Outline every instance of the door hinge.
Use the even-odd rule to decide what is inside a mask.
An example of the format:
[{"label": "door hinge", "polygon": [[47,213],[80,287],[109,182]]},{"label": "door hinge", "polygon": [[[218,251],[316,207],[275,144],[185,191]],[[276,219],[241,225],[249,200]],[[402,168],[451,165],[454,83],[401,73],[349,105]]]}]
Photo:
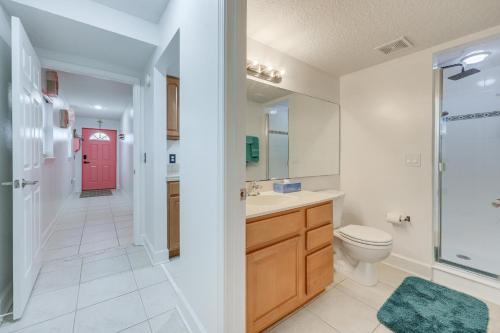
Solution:
[{"label": "door hinge", "polygon": [[143,161],[145,165],[147,162],[147,153],[144,153],[143,156]]},{"label": "door hinge", "polygon": [[438,168],[439,172],[444,172],[445,170],[445,163],[443,162],[439,162],[438,164]]}]

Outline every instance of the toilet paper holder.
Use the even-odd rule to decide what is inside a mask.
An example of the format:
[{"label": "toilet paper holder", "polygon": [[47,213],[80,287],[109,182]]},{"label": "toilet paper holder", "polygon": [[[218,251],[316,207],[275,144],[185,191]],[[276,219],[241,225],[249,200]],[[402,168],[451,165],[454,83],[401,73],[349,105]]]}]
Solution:
[{"label": "toilet paper holder", "polygon": [[388,212],[386,218],[387,222],[394,224],[400,224],[407,223],[411,223],[411,217],[408,215],[398,212]]},{"label": "toilet paper holder", "polygon": [[411,220],[411,217],[409,216],[401,216],[400,218],[400,222],[409,222],[410,224]]}]

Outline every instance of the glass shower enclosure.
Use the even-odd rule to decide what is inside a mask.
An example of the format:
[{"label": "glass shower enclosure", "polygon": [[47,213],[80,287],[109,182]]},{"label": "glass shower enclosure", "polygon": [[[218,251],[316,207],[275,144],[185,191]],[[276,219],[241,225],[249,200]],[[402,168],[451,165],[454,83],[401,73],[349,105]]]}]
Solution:
[{"label": "glass shower enclosure", "polygon": [[435,187],[436,191],[435,198],[435,255],[437,261],[445,263],[498,279],[500,272],[500,65],[481,63],[480,71],[457,80],[449,78],[460,72],[460,68],[435,69]]}]

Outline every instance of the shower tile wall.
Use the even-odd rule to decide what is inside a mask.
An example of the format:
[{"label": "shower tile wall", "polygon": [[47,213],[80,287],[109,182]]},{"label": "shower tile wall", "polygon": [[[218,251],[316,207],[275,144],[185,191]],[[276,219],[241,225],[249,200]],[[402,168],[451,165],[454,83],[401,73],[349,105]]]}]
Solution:
[{"label": "shower tile wall", "polygon": [[[446,70],[443,89],[443,110],[449,113],[442,126],[442,159],[445,163],[445,170],[442,175],[441,248],[443,259],[500,276],[500,262],[497,256],[500,251],[500,208],[494,208],[491,202],[500,197],[500,117],[496,111],[500,111],[500,67],[484,69],[480,73],[455,82],[445,78],[454,72]],[[466,117],[459,119],[454,116],[474,114],[488,112],[488,117]]]}]

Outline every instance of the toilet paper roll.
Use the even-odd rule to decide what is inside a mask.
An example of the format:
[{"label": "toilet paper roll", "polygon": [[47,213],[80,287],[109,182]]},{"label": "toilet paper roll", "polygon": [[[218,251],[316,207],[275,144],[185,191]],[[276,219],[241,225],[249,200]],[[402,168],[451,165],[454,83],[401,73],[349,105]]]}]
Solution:
[{"label": "toilet paper roll", "polygon": [[388,212],[386,216],[386,221],[393,224],[403,224],[403,219],[405,215],[399,212]]}]

